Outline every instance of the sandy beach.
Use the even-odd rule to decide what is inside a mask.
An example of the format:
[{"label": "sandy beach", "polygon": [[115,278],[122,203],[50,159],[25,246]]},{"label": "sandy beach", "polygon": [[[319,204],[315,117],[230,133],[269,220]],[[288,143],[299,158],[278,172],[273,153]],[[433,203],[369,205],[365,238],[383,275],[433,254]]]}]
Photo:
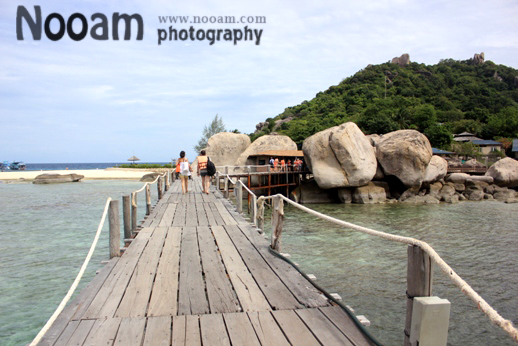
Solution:
[{"label": "sandy beach", "polygon": [[121,169],[116,169],[111,168],[107,169],[87,170],[62,170],[40,171],[14,171],[0,172],[0,181],[21,181],[19,180],[31,181],[35,179],[35,177],[41,174],[69,174],[73,173],[85,176],[82,180],[95,179],[139,179],[144,175],[152,172],[151,170]]}]

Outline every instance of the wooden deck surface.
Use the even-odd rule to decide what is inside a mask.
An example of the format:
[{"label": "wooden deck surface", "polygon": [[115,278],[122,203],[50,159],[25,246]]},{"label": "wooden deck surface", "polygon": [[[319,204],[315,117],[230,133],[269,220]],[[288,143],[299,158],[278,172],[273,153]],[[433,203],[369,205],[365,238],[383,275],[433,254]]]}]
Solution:
[{"label": "wooden deck surface", "polygon": [[183,196],[179,181],[175,182],[142,225],[142,229],[121,257],[112,259],[96,276],[88,286],[68,305],[38,345],[275,345],[371,345],[370,341],[354,324],[349,316],[338,306],[334,306],[290,265],[269,253],[267,241],[235,209],[219,192],[212,191],[210,195],[202,194],[200,180],[196,179],[190,185],[191,191]]}]

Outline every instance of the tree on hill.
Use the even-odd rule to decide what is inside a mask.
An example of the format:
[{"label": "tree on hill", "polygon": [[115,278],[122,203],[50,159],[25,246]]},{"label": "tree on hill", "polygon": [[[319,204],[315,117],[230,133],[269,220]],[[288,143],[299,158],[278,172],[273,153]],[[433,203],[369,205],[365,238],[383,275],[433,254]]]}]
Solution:
[{"label": "tree on hill", "polygon": [[197,145],[194,146],[194,150],[198,153],[202,150],[207,146],[208,139],[214,135],[221,132],[225,132],[225,126],[222,119],[217,114],[212,121],[208,126],[204,126],[202,138],[198,141]]}]

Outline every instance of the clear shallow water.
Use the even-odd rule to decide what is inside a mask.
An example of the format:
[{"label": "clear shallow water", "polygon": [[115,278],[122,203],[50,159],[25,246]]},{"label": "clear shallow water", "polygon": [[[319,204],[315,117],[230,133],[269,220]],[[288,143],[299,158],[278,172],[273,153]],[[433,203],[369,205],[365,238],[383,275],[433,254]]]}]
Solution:
[{"label": "clear shallow water", "polygon": [[[144,184],[137,181],[107,181],[103,180],[64,184],[38,185],[27,183],[0,184],[0,345],[24,345],[30,342],[43,326],[62,300],[76,276],[86,256],[97,230],[107,198],[117,199],[121,200],[121,196],[140,188]],[[101,261],[109,258],[108,241],[108,222],[106,221],[94,255],[76,292],[80,292],[92,278],[101,266]],[[142,220],[145,213],[145,195],[141,193],[138,200],[139,214],[138,219]],[[152,190],[152,203],[156,202],[156,188]]]},{"label": "clear shallow water", "polygon": [[[518,205],[487,201],[483,202],[466,202],[453,205],[444,204],[419,206],[399,205],[306,205],[311,208],[331,216],[363,226],[396,234],[418,238],[429,243],[454,270],[503,316],[518,325]],[[330,291],[339,293],[345,303],[353,307],[357,315],[365,315],[373,324],[367,329],[385,345],[402,345],[406,306],[406,286],[407,246],[351,231],[323,221],[290,206],[285,206],[285,223],[282,240],[283,252],[289,253],[305,272],[316,274],[318,283]],[[516,345],[509,337],[490,322],[474,305],[437,267],[434,271],[433,294],[449,300],[452,304],[448,344],[453,345]]]},{"label": "clear shallow water", "polygon": [[[102,169],[119,166],[123,164],[129,164],[132,162],[124,162],[122,163],[26,163],[26,170],[31,171],[37,171],[44,170],[42,171],[51,170],[67,170],[65,169],[74,170],[89,170]],[[161,163],[155,162],[138,162],[137,163],[162,164],[171,163],[169,162],[165,162]]]}]

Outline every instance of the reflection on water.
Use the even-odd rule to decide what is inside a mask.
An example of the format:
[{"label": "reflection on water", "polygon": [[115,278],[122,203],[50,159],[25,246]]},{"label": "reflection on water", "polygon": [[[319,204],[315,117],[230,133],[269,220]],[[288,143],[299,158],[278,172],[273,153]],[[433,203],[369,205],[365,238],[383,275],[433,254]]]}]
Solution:
[{"label": "reflection on water", "polygon": [[[311,208],[336,218],[381,231],[417,238],[428,242],[454,270],[503,316],[518,324],[518,272],[516,268],[518,261],[518,204],[485,201],[481,202],[466,202],[453,205],[446,204],[417,206],[413,205],[306,205]],[[345,303],[353,307],[356,313],[365,315],[373,324],[368,328],[379,340],[388,345],[402,345],[406,305],[406,245],[392,242],[343,228],[321,220],[290,206],[285,206],[285,225],[282,238],[283,252],[289,253],[305,272],[315,274],[319,283],[329,291],[339,293]],[[439,270],[434,269],[433,294],[452,302],[449,336],[449,345],[514,345],[510,338],[498,328],[493,326],[468,298]]]}]

